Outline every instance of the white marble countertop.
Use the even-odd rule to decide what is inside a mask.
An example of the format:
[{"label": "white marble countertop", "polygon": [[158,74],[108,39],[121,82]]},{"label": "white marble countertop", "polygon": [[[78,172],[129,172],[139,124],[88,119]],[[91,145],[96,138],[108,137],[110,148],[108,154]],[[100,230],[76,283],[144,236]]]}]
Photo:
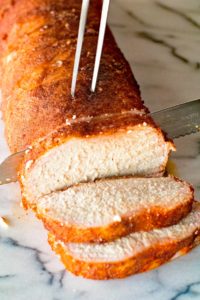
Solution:
[{"label": "white marble countertop", "polygon": [[[120,280],[102,281],[95,281],[78,278],[66,272],[56,256],[51,251],[47,243],[47,234],[40,222],[36,220],[30,213],[26,213],[19,205],[20,193],[18,184],[12,184],[0,187],[0,215],[7,218],[10,226],[6,228],[0,225],[0,300],[120,300],[130,299],[139,300],[179,300],[200,299],[200,246],[184,257],[165,265],[153,271]],[[112,0],[110,12],[110,23],[120,47],[131,64],[135,75],[141,87],[142,95],[150,109],[154,111],[168,106],[195,99],[200,97],[200,0]],[[200,199],[200,133],[176,140],[177,151],[172,160],[175,165],[175,174],[191,182],[195,187],[196,198]],[[9,153],[3,136],[3,125],[1,121],[0,126],[0,161]]]}]

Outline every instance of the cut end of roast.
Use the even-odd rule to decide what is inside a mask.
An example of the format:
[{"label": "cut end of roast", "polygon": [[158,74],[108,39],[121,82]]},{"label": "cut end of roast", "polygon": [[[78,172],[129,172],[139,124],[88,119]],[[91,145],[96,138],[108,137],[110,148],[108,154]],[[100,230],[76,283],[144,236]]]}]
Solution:
[{"label": "cut end of roast", "polygon": [[114,134],[100,135],[91,137],[77,138],[76,137],[69,139],[62,144],[49,150],[34,161],[30,163],[30,159],[26,164],[24,173],[21,179],[23,186],[23,194],[29,201],[34,203],[35,199],[50,193],[81,182],[93,181],[99,178],[128,175],[144,176],[161,175],[165,168],[170,150],[173,148],[171,142],[166,142],[161,132],[157,129],[146,124],[134,126],[126,130],[119,131]]}]

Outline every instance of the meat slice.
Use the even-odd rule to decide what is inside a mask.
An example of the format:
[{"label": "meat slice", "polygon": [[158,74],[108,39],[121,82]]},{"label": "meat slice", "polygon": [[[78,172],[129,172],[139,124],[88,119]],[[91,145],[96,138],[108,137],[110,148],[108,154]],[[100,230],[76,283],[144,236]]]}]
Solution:
[{"label": "meat slice", "polygon": [[86,183],[66,189],[68,190],[53,193],[45,196],[37,201],[37,214],[43,221],[47,229],[54,234],[56,238],[66,242],[101,242],[110,241],[133,232],[140,231],[149,231],[155,228],[159,228],[172,225],[177,223],[191,211],[193,200],[193,190],[189,184],[171,177],[155,178],[134,178],[129,178],[107,179],[91,183]]},{"label": "meat slice", "polygon": [[50,233],[49,237],[49,242],[53,250],[55,250],[60,256],[67,269],[76,275],[94,279],[103,279],[120,278],[137,273],[149,270],[159,266],[169,260],[184,254],[200,243],[200,203],[195,203],[192,212],[185,218],[177,224],[163,229],[155,229],[149,232],[144,232],[134,233],[116,240],[115,241],[102,244],[72,243],[64,243],[60,241],[56,241],[54,236]]}]

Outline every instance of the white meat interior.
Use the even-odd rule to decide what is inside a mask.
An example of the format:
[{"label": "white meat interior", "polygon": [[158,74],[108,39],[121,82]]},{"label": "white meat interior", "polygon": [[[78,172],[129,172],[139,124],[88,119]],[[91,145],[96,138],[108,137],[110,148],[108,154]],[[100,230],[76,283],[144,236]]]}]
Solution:
[{"label": "white meat interior", "polygon": [[38,202],[37,209],[40,214],[44,215],[48,218],[55,220],[65,225],[71,226],[73,225],[81,227],[92,227],[105,226],[114,222],[120,222],[122,217],[137,216],[138,213],[146,210],[150,212],[154,207],[161,208],[163,213],[177,208],[178,205],[185,205],[193,198],[193,194],[188,184],[183,182],[177,181],[172,177],[154,178],[136,178],[109,179],[95,182],[96,183],[84,183],[80,185],[69,188],[67,190],[53,193],[42,197]]}]

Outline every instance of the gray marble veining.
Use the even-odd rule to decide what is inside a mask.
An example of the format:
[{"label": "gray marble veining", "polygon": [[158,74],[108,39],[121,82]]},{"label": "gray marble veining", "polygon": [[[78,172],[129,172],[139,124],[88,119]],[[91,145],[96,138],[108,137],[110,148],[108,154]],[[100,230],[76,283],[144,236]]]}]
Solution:
[{"label": "gray marble veining", "polygon": [[[17,183],[0,187],[0,215],[5,216],[9,222],[9,228],[0,227],[0,300],[7,300],[95,300],[122,300],[126,299],[149,300],[181,300],[200,299],[200,247],[195,249],[189,254],[171,263],[165,265],[153,271],[133,276],[123,280],[99,281],[85,280],[74,276],[65,271],[59,260],[50,249],[47,243],[47,234],[40,222],[35,219],[32,214],[24,211],[20,205],[20,191]],[[128,60],[141,87],[142,96],[149,108],[153,111],[172,105],[195,99],[200,97],[200,1],[193,0],[112,0],[110,12],[109,21],[118,42]],[[177,151],[172,158],[171,167],[174,173],[192,183],[195,187],[196,198],[200,199],[200,133],[176,140]],[[3,124],[1,120],[0,125],[0,159],[4,158],[9,152],[3,136]]]}]

